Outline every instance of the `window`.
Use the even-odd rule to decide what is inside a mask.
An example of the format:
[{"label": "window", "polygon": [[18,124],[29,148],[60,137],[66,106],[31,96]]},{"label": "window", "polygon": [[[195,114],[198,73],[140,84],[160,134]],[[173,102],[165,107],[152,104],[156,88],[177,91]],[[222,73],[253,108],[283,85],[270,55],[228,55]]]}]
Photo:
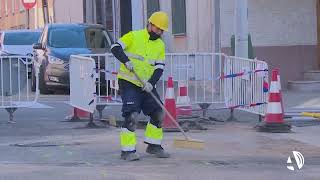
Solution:
[{"label": "window", "polygon": [[171,1],[172,9],[172,31],[173,35],[185,35],[186,33],[186,5],[185,0],[173,0]]},{"label": "window", "polygon": [[85,33],[86,35],[86,40],[88,49],[89,48],[108,48],[109,50],[110,46],[107,40],[105,35],[106,35],[102,29],[90,28],[92,29],[87,29]]},{"label": "window", "polygon": [[[37,42],[40,36],[40,32],[18,32],[16,33],[6,33],[4,39],[4,43],[2,44],[9,45],[32,45],[32,44]],[[15,28],[14,26],[13,28]]]},{"label": "window", "polygon": [[48,44],[50,47],[59,48],[86,48],[87,46],[85,37],[85,33],[83,28],[79,29],[80,28],[54,28],[56,29],[51,29],[49,32],[48,40]]},{"label": "window", "polygon": [[160,10],[159,0],[148,0],[147,3],[147,17],[150,17],[152,13]]}]

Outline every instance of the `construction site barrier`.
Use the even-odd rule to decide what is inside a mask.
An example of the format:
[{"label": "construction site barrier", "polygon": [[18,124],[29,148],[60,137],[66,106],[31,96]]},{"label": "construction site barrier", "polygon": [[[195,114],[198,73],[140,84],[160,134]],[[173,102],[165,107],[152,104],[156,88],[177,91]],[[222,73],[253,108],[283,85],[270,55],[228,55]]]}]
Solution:
[{"label": "construction site barrier", "polygon": [[268,75],[268,65],[266,62],[255,59],[248,59],[236,57],[230,57],[230,56],[225,59],[224,68],[223,72],[220,78],[224,79],[224,83],[225,105],[228,107],[235,108],[264,116],[267,102],[269,76]]},{"label": "construction site barrier", "polygon": [[[166,66],[162,77],[156,85],[158,91],[162,100],[164,100],[168,76],[172,77],[174,82],[175,98],[179,94],[185,94],[178,91],[182,89],[186,90],[189,101],[195,111],[200,108],[202,110],[209,109],[210,105],[215,104],[216,109],[221,109],[225,108],[232,109],[239,109],[263,115],[267,96],[268,82],[268,65],[263,61],[232,57],[226,55],[221,53],[170,53],[166,55],[165,62]],[[101,118],[103,109],[107,106],[122,105],[116,76],[120,66],[120,62],[111,54],[85,54],[80,56],[92,58],[95,62],[96,82],[97,86],[96,91],[96,101],[97,109]],[[180,84],[184,84],[184,88],[178,88]]]},{"label": "construction site barrier", "polygon": [[0,97],[1,95],[0,102],[0,108],[5,109],[9,114],[9,122],[13,122],[13,113],[19,108],[24,108],[33,106],[37,101],[39,94],[39,87],[38,89],[39,81],[38,75],[39,71],[39,65],[34,61],[34,72],[33,73],[35,78],[30,78],[35,84],[35,93],[32,92],[30,87],[32,83],[28,80],[29,74],[29,70],[32,64],[33,58],[29,56],[0,56]]}]

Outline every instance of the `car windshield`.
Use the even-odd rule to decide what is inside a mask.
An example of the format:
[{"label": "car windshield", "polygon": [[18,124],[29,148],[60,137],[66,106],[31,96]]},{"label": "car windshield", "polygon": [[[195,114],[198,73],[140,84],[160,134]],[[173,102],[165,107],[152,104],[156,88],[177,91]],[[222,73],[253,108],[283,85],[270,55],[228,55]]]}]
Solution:
[{"label": "car windshield", "polygon": [[106,31],[102,31],[104,30],[100,28],[56,28],[49,31],[48,44],[50,47],[59,48],[94,48],[92,49],[101,48],[110,48],[110,42],[108,42],[105,36]]},{"label": "car windshield", "polygon": [[41,33],[39,32],[11,32],[13,33],[7,32],[4,36],[4,45],[31,45],[37,42],[39,38]]},{"label": "car windshield", "polygon": [[67,28],[62,28],[60,29],[52,29],[49,34],[48,41],[48,43],[50,47],[59,48],[86,48],[86,46],[85,33],[83,28],[79,29],[80,28],[65,29]]}]

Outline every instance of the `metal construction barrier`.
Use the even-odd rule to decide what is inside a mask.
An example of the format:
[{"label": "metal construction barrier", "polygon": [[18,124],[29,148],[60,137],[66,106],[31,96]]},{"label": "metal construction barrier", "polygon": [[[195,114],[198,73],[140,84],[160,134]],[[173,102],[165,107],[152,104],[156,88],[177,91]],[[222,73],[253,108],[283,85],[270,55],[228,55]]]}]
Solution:
[{"label": "metal construction barrier", "polygon": [[96,108],[99,113],[99,117],[101,120],[102,116],[102,112],[105,108],[107,106],[120,106],[122,105],[122,101],[119,95],[119,89],[117,79],[117,72],[120,68],[120,64],[118,60],[111,54],[82,54],[81,56],[89,58],[93,60],[95,64],[94,70],[96,74]]},{"label": "metal construction barrier", "polygon": [[0,107],[6,110],[9,114],[9,122],[13,122],[13,113],[19,108],[30,107],[36,103],[38,98],[39,92],[38,83],[39,85],[39,80],[38,75],[39,71],[39,67],[36,63],[35,73],[35,77],[36,93],[32,92],[30,87],[31,83],[28,79],[28,70],[32,64],[32,57],[26,56],[0,56],[0,96],[1,94],[0,103]]},{"label": "metal construction barrier", "polygon": [[95,63],[94,59],[86,57],[74,55],[73,54],[70,58],[70,104],[74,107],[93,113],[96,107],[96,82],[97,74],[95,70]]},{"label": "metal construction barrier", "polygon": [[[266,63],[262,61],[232,57],[219,53],[170,53],[166,55],[165,63],[166,63],[164,74],[156,86],[163,101],[165,97],[166,83],[169,76],[173,77],[176,97],[179,93],[178,83],[182,82],[186,84],[189,98],[191,103],[194,107],[199,106],[201,110],[209,109],[210,105],[215,104],[215,108],[236,109],[236,108],[258,114],[263,114],[267,95],[267,93],[264,89],[264,82],[268,82],[268,67]],[[120,62],[111,54],[87,54],[82,56],[89,57],[93,59],[96,65],[95,70],[97,74],[97,86],[96,90],[97,94],[97,109],[101,116],[102,111],[106,106],[113,105],[122,105],[116,76],[120,66]]]},{"label": "metal construction barrier", "polygon": [[166,82],[169,76],[173,77],[175,83],[176,95],[178,94],[178,82],[185,82],[188,92],[188,96],[190,97],[192,104],[199,104],[206,103],[213,104],[217,103],[220,104],[224,102],[223,91],[222,89],[223,79],[217,79],[221,73],[222,66],[224,61],[226,57],[224,54],[202,53],[191,54],[189,53],[173,53],[165,55],[167,56],[165,61],[166,65],[163,77],[162,78],[162,86],[162,97],[165,97]]},{"label": "metal construction barrier", "polygon": [[236,57],[227,57],[224,66],[224,70],[221,79],[224,79],[224,85],[225,103],[227,107],[235,108],[257,114],[264,115],[267,101],[268,89],[268,63],[254,59],[247,59]]}]

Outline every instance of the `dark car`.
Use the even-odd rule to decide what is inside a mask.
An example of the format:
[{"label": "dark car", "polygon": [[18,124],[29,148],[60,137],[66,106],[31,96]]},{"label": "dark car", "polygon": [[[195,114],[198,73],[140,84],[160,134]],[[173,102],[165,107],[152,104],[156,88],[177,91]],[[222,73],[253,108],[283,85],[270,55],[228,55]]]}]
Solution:
[{"label": "dark car", "polygon": [[[41,94],[48,94],[59,89],[68,89],[70,84],[69,81],[69,60],[71,55],[82,54],[101,54],[109,52],[112,41],[110,36],[101,25],[87,24],[48,24],[44,29],[40,39],[38,43],[34,44],[33,48],[34,50],[34,59],[40,64],[39,79],[39,88]],[[35,76],[33,72],[32,77],[32,90],[35,91]]]}]

